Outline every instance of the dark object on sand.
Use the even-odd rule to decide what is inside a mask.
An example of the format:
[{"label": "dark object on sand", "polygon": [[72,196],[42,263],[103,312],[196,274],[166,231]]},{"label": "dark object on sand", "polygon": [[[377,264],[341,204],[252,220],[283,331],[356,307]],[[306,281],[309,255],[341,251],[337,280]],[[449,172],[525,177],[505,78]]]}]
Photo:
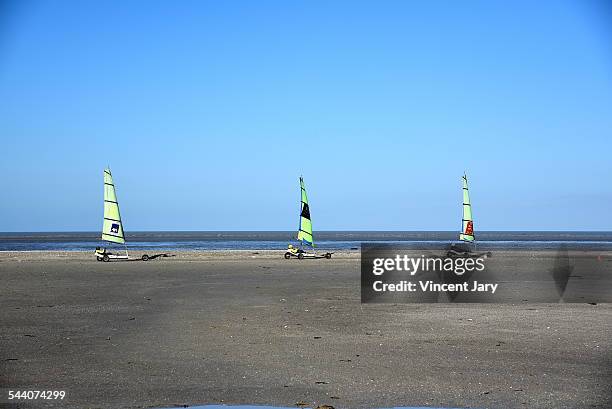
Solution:
[{"label": "dark object on sand", "polygon": [[158,254],[152,255],[150,256],[146,254],[142,255],[141,260],[143,261],[147,261],[152,260],[158,258],[162,258],[173,257],[176,255],[171,255],[164,253],[160,253],[162,254]]}]

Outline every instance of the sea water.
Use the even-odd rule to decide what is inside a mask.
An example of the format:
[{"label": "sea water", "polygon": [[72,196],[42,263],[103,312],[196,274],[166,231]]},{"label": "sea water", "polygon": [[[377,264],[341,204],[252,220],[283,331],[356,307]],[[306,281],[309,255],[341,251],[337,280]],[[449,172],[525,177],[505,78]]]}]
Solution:
[{"label": "sea water", "polygon": [[[295,232],[269,231],[196,231],[180,232],[168,231],[160,232],[151,231],[147,232],[126,232],[126,239],[131,250],[166,250],[171,251],[190,250],[194,251],[213,250],[284,250],[288,244],[296,244]],[[478,249],[484,251],[510,249],[524,250],[557,249],[561,246],[568,249],[585,250],[612,250],[612,232],[489,232],[477,232]],[[362,242],[371,242],[397,244],[412,246],[416,249],[431,249],[444,248],[458,237],[458,232],[364,231],[323,231],[315,233],[316,247],[321,250],[358,250]],[[112,243],[101,242],[99,232],[57,232],[29,233],[12,232],[0,234],[0,251],[72,251],[77,250],[90,251],[97,246],[114,247]]]}]

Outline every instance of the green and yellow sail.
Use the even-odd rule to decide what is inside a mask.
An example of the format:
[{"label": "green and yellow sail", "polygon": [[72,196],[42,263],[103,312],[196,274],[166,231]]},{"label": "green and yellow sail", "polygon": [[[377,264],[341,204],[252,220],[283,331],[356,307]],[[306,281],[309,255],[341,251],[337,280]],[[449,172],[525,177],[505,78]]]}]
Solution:
[{"label": "green and yellow sail", "polygon": [[300,176],[301,200],[301,207],[299,228],[297,238],[299,240],[304,244],[304,243],[314,247],[314,244],[312,230],[312,225],[309,206],[308,200],[303,178]]},{"label": "green and yellow sail", "polygon": [[463,241],[469,242],[473,242],[475,240],[473,224],[471,204],[469,195],[467,175],[462,176],[463,186],[463,209],[462,226],[462,230],[459,239]]},{"label": "green and yellow sail", "polygon": [[124,244],[125,242],[124,232],[119,209],[114,183],[110,169],[104,169],[104,216],[102,232],[102,240],[117,243]]}]

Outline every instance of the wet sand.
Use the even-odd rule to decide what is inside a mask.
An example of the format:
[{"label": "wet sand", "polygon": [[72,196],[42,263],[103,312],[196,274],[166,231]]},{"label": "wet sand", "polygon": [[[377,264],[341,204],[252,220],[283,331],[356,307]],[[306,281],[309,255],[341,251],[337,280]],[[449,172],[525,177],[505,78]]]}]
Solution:
[{"label": "wet sand", "polygon": [[360,304],[359,253],[335,254],[332,260],[283,260],[281,252],[234,252],[180,253],[174,258],[143,262],[96,263],[91,253],[66,253],[48,252],[0,253],[0,389],[66,389],[68,396],[61,402],[39,402],[18,407],[119,408],[168,407],[176,405],[216,404],[329,405],[342,408],[409,406],[438,406],[492,408],[612,408],[612,304]]}]

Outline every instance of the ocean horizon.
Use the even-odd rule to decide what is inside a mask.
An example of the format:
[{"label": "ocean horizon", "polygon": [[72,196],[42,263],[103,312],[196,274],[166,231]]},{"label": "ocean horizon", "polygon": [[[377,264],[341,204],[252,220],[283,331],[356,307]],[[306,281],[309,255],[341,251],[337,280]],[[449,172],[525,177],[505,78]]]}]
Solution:
[{"label": "ocean horizon", "polygon": [[[157,249],[162,250],[283,250],[289,244],[297,243],[294,231],[136,231],[126,233],[126,240],[129,248],[135,250]],[[563,246],[569,249],[600,250],[612,250],[612,232],[598,231],[482,231],[476,233],[477,243],[482,250],[519,249],[556,249]],[[416,248],[441,248],[458,239],[458,232],[452,231],[315,231],[315,245],[322,250],[358,250],[363,242],[392,243],[412,245]],[[122,248],[124,246],[100,241],[100,232],[0,232],[0,251],[82,251],[93,250],[97,246]]]}]

